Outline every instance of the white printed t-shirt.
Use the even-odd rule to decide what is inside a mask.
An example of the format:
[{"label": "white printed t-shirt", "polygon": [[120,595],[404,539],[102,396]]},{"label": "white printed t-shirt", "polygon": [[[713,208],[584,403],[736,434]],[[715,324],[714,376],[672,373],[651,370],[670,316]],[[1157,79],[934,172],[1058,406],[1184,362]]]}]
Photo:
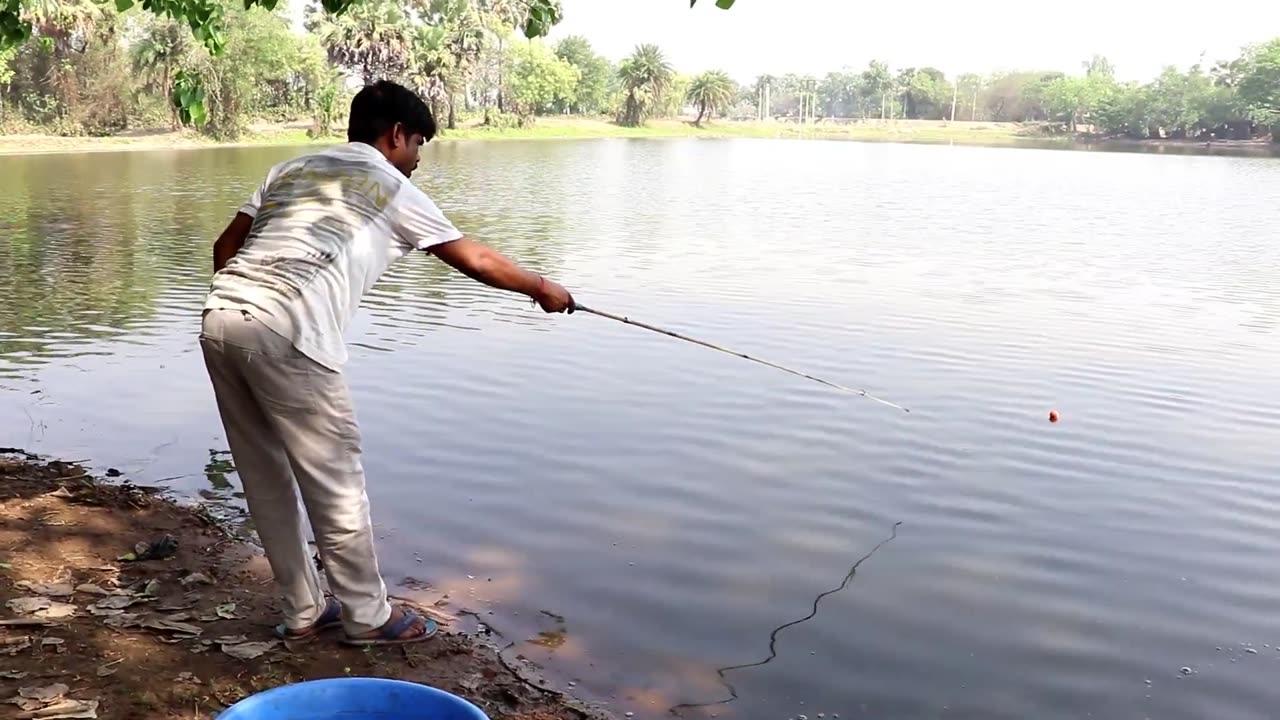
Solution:
[{"label": "white printed t-shirt", "polygon": [[376,149],[364,143],[353,143],[280,163],[270,170],[265,180],[239,211],[255,218],[245,244],[213,279],[204,309],[246,310],[270,329],[290,339],[296,349],[323,366],[338,372],[347,360],[344,334],[364,295],[392,263],[409,253],[463,237],[425,192],[416,187]]}]

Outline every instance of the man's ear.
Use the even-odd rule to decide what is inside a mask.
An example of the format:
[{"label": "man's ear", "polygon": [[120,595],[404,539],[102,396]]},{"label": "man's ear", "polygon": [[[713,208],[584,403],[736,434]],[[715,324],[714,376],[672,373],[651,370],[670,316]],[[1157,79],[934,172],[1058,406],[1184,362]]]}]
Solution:
[{"label": "man's ear", "polygon": [[403,123],[398,122],[393,125],[392,132],[392,145],[393,149],[399,149],[408,144],[409,140],[406,133]]}]

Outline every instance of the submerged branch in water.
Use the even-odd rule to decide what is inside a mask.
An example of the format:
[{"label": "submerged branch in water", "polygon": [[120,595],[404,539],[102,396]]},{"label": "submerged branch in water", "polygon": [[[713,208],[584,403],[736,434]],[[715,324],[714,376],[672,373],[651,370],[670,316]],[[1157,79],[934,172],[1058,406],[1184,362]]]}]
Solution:
[{"label": "submerged branch in water", "polygon": [[721,682],[729,692],[729,697],[715,701],[699,703],[686,703],[673,706],[668,710],[671,714],[679,716],[682,710],[728,704],[738,699],[737,689],[728,680],[726,676],[728,672],[767,665],[777,657],[776,646],[779,634],[786,629],[808,621],[817,615],[819,604],[825,597],[842,591],[850,584],[860,565],[871,557],[882,547],[897,537],[897,528],[903,523],[899,521],[893,525],[889,536],[877,544],[853,564],[841,583],[836,587],[820,594],[814,598],[809,614],[799,619],[791,621],[777,627],[770,633],[769,654],[765,659],[755,662],[718,668],[717,673]]}]

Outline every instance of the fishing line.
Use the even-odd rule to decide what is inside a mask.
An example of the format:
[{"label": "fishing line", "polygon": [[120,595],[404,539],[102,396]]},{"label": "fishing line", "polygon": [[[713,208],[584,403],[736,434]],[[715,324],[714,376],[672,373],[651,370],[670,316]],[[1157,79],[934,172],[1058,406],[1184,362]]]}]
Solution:
[{"label": "fishing line", "polygon": [[886,406],[910,413],[906,407],[887,401],[870,394],[866,391],[852,388],[805,373],[773,362],[754,357],[744,353],[691,337],[669,330],[606,312],[597,310],[578,304],[574,310],[587,313],[668,336],[677,339],[699,345],[773,368],[849,393],[858,395]]},{"label": "fishing line", "polygon": [[756,662],[720,668],[716,671],[721,683],[729,691],[729,697],[721,700],[701,703],[684,703],[673,706],[668,710],[671,715],[681,716],[680,710],[729,704],[738,699],[738,692],[726,676],[728,672],[767,665],[777,657],[776,646],[779,634],[786,629],[808,621],[817,615],[819,603],[826,597],[844,590],[851,582],[861,564],[867,560],[881,548],[896,538],[898,526],[903,523],[900,521],[893,524],[890,536],[881,541],[854,563],[843,580],[837,587],[819,594],[813,601],[810,613],[802,618],[788,622],[776,628],[770,633],[769,654],[765,659]]}]

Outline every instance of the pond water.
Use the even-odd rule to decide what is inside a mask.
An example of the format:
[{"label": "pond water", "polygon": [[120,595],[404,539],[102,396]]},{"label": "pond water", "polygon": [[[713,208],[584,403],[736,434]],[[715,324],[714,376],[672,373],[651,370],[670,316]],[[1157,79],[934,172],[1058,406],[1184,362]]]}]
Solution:
[{"label": "pond water", "polygon": [[[566,283],[583,303],[688,333],[868,391],[912,409],[910,415],[767,368],[586,314],[547,317],[514,297],[476,285],[429,257],[407,257],[370,295],[352,330],[349,375],[366,439],[366,462],[383,566],[392,585],[410,578],[450,590],[455,609],[472,608],[561,681],[576,680],[575,692],[643,717],[728,696],[716,669],[766,661],[774,628],[816,614],[776,633],[770,662],[725,672],[740,699],[683,714],[782,720],[799,715],[851,718],[1274,718],[1280,665],[1280,287],[1280,160],[802,141],[616,140],[431,144],[416,178],[467,233]],[[5,157],[0,175],[0,418],[0,444],[121,469],[132,480],[235,501],[236,476],[219,472],[226,446],[195,340],[215,235],[269,167],[304,148]]]}]

